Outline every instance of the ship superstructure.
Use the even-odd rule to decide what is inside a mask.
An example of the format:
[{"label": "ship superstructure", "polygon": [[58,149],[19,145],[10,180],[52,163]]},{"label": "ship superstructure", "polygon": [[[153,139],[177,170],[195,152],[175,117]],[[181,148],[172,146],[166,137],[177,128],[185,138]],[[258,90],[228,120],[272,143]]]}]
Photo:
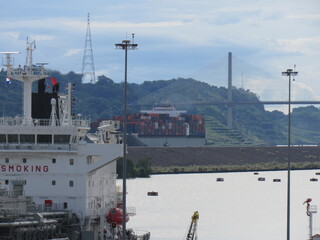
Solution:
[{"label": "ship superstructure", "polygon": [[[120,125],[118,121],[105,121],[101,123],[94,142],[88,140],[87,135],[90,125],[89,120],[72,114],[72,84],[68,84],[66,94],[60,94],[57,82],[53,83],[53,93],[44,93],[44,79],[48,77],[43,64],[32,64],[32,53],[35,49],[35,42],[27,42],[27,56],[26,65],[17,67],[13,66],[11,55],[16,52],[5,52],[5,64],[8,78],[23,82],[23,117],[0,117],[0,239],[49,239],[66,235],[70,239],[79,239],[80,233],[88,230],[87,234],[103,234],[101,229],[105,227],[105,217],[108,211],[117,206],[116,175],[116,160],[122,156],[122,145],[117,130]],[[38,80],[38,93],[32,93],[32,84]],[[63,218],[68,219],[68,231],[59,220]],[[30,213],[37,213],[37,218]],[[44,231],[47,235],[41,235]]]}]

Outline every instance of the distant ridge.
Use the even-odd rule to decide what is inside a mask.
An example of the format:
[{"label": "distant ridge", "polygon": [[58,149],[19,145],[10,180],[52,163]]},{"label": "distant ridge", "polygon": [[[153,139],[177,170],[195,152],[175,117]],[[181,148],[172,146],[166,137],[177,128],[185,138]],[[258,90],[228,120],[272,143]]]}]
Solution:
[{"label": "distant ridge", "polygon": [[[276,111],[270,112],[265,110],[263,105],[246,104],[234,106],[233,123],[233,129],[228,129],[226,122],[226,104],[214,104],[224,102],[227,98],[227,89],[189,78],[178,78],[169,80],[147,81],[141,84],[129,83],[128,88],[128,114],[137,113],[141,110],[146,110],[157,104],[166,103],[173,104],[179,110],[186,110],[188,114],[205,116],[206,124],[206,136],[208,146],[231,146],[240,145],[263,146],[282,145],[287,143],[287,116],[282,112]],[[49,76],[55,78],[60,84],[60,90],[64,91],[67,81],[75,84],[73,113],[89,117],[93,122],[102,119],[111,119],[115,116],[123,115],[123,83],[116,83],[112,79],[99,75],[97,83],[81,83],[81,75],[73,72],[62,74],[56,71],[51,71]],[[292,143],[296,145],[303,145],[307,144],[318,145],[320,141],[320,111],[318,107],[310,106],[292,109]],[[14,81],[9,86],[5,82],[4,73],[0,78],[0,115],[5,116],[15,116],[22,113],[21,98],[17,97],[22,86],[18,81]],[[255,103],[260,101],[258,95],[252,91],[233,87],[233,101]],[[47,92],[53,91],[47,80]],[[13,103],[13,107],[7,108],[8,102]]]}]

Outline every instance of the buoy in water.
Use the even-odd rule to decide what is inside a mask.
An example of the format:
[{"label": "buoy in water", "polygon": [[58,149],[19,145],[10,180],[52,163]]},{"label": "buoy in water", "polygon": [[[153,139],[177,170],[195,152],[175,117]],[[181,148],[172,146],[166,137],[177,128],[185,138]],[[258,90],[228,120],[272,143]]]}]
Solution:
[{"label": "buoy in water", "polygon": [[153,192],[148,192],[147,195],[150,196],[158,196],[158,192],[152,191]]},{"label": "buoy in water", "polygon": [[223,182],[224,180],[224,178],[220,177],[215,180],[218,182]]}]

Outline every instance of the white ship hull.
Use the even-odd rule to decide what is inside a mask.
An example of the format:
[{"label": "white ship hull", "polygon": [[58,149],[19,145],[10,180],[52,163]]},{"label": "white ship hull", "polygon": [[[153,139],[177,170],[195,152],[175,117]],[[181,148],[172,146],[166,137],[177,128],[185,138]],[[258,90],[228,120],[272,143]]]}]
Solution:
[{"label": "white ship hull", "polygon": [[[34,240],[53,239],[97,239],[98,234],[100,239],[108,239],[113,231],[105,219],[109,210],[117,206],[119,193],[116,188],[116,160],[123,156],[123,148],[121,136],[117,131],[120,122],[114,121],[105,121],[100,124],[97,133],[88,135],[89,127],[89,121],[79,116],[75,117],[72,113],[72,85],[68,83],[67,94],[58,94],[58,88],[54,85],[51,102],[45,106],[50,108],[50,115],[46,118],[34,118],[33,114],[43,114],[40,108],[37,113],[33,113],[31,91],[32,82],[47,77],[43,65],[32,65],[32,43],[28,43],[27,52],[27,64],[23,67],[15,68],[11,63],[10,53],[6,53],[6,64],[8,77],[24,82],[24,106],[23,117],[0,118],[0,239],[30,239]],[[44,98],[52,96],[44,92],[45,88],[39,80],[38,87],[39,94]]]}]

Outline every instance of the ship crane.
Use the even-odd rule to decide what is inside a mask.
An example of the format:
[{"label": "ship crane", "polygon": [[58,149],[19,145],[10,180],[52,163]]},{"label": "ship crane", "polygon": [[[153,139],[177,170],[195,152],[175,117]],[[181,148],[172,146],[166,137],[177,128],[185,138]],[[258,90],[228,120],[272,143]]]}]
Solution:
[{"label": "ship crane", "polygon": [[199,219],[199,215],[198,211],[195,211],[192,217],[191,218],[191,222],[188,232],[186,239],[187,240],[197,240],[197,224]]}]

